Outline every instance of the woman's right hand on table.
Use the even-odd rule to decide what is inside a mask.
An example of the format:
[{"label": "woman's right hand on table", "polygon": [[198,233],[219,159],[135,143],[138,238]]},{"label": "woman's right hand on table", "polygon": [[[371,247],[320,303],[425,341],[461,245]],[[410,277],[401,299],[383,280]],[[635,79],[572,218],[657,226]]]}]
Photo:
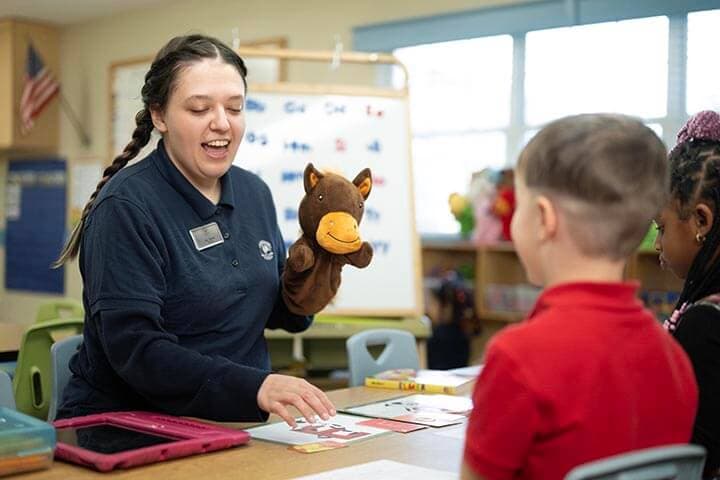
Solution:
[{"label": "woman's right hand on table", "polygon": [[269,413],[273,413],[279,416],[292,427],[296,425],[294,416],[290,412],[287,407],[292,406],[296,408],[307,421],[312,423],[317,421],[317,416],[324,420],[328,420],[332,416],[336,415],[336,409],[325,393],[305,380],[295,377],[277,374],[269,374],[261,385],[257,395],[258,407]]}]

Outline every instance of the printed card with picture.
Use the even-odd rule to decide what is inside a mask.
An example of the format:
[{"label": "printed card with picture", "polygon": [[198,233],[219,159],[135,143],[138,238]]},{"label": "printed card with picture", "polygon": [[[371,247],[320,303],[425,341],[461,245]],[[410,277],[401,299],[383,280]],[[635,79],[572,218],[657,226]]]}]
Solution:
[{"label": "printed card with picture", "polygon": [[456,424],[463,422],[473,407],[471,398],[448,395],[436,395],[416,394],[342,409],[342,412],[376,418],[381,418],[436,427],[441,427]]},{"label": "printed card with picture", "polygon": [[246,430],[252,438],[290,445],[300,445],[328,441],[346,443],[368,439],[380,435],[388,433],[388,430],[363,425],[359,423],[367,419],[361,417],[339,414],[327,421],[319,421],[310,423],[302,417],[296,418],[296,427],[292,428],[284,422],[280,422],[253,428]]}]

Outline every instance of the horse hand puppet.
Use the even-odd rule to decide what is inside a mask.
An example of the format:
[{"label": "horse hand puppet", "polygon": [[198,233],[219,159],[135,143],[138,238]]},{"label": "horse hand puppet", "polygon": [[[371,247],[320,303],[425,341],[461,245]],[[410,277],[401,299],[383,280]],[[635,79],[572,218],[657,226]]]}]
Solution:
[{"label": "horse hand puppet", "polygon": [[294,314],[303,315],[315,314],[327,306],[336,294],[341,282],[341,270],[346,263],[359,268],[369,266],[373,253],[371,245],[362,241],[359,229],[364,210],[364,202],[369,196],[372,186],[371,171],[367,168],[363,169],[352,182],[337,174],[319,172],[310,162],[304,172],[304,183],[305,195],[301,201],[298,214],[302,235],[289,249],[289,256],[282,277],[282,296],[289,310]]}]

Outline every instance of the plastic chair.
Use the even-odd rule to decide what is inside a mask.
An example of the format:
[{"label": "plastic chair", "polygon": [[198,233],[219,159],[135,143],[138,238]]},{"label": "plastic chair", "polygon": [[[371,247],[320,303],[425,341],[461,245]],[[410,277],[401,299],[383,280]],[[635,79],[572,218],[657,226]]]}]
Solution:
[{"label": "plastic chair", "polygon": [[695,445],[676,444],[633,451],[586,463],[575,468],[566,475],[565,480],[664,480],[677,479],[688,480],[701,479],[705,460],[706,452],[703,447]]},{"label": "plastic chair", "polygon": [[51,361],[52,385],[52,389],[47,419],[48,423],[54,421],[56,416],[58,407],[62,399],[63,392],[72,374],[69,367],[69,363],[72,357],[77,351],[82,343],[83,339],[83,335],[73,335],[57,342],[52,345],[50,351]]},{"label": "plastic chair", "polygon": [[[351,386],[363,385],[366,377],[385,370],[401,368],[419,369],[419,360],[415,337],[407,331],[392,329],[372,329],[360,332],[351,336],[346,342],[350,375],[349,382]],[[368,346],[376,346],[385,345],[384,349],[376,361],[368,350]]]},{"label": "plastic chair", "polygon": [[52,380],[50,354],[51,347],[55,342],[54,335],[69,331],[73,334],[81,333],[83,326],[83,318],[66,318],[68,319],[52,320],[30,326],[23,336],[21,342],[15,374],[13,380],[13,386],[17,410],[43,420],[47,418],[52,386]]},{"label": "plastic chair", "polygon": [[11,377],[4,371],[0,370],[0,407],[4,407],[8,408],[15,409],[16,407],[13,391],[12,382]]},{"label": "plastic chair", "polygon": [[59,300],[43,303],[38,309],[36,316],[35,323],[37,323],[66,318],[84,318],[84,311],[82,303],[76,300],[69,298],[65,298]]}]

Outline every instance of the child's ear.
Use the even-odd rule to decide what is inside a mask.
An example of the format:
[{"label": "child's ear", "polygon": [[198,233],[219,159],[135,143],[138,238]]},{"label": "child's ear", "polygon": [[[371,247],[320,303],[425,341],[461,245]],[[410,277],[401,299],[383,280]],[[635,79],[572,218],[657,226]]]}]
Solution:
[{"label": "child's ear", "polygon": [[538,232],[539,240],[543,241],[552,238],[556,235],[558,228],[558,220],[557,209],[551,200],[545,196],[541,195],[536,198],[536,206],[538,213]]},{"label": "child's ear", "polygon": [[714,221],[714,217],[712,208],[705,203],[701,202],[695,205],[694,214],[696,222],[696,226],[700,235],[705,236],[709,233],[712,227]]}]

